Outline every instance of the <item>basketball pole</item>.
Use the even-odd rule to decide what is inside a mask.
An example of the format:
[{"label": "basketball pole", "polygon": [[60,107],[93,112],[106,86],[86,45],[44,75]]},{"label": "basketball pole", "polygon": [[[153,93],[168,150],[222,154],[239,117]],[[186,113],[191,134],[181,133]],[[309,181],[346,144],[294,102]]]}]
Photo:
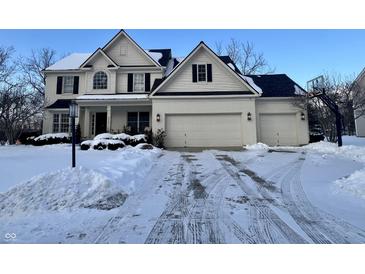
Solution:
[{"label": "basketball pole", "polygon": [[333,100],[326,94],[325,89],[323,85],[323,76],[319,76],[307,82],[307,90],[309,89],[308,87],[310,86],[309,83],[314,83],[314,81],[317,85],[321,80],[322,84],[322,89],[317,87],[313,85],[312,86],[313,91],[318,90],[322,92],[315,94],[310,98],[317,97],[335,114],[336,122],[336,130],[338,147],[342,147],[343,144],[342,139],[342,116],[339,110],[339,108],[335,101]]}]

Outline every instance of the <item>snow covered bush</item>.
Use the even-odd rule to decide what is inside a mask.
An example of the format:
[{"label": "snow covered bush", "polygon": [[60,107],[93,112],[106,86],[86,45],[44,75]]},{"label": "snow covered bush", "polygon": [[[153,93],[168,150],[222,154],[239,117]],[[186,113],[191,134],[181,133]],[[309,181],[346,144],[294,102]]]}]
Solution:
[{"label": "snow covered bush", "polygon": [[144,150],[153,150],[154,148],[154,146],[150,144],[146,143],[143,143],[136,145],[136,149],[137,148]]},{"label": "snow covered bush", "polygon": [[67,133],[56,133],[52,134],[47,134],[41,135],[33,139],[33,140],[32,144],[36,146],[48,145],[52,144],[69,143],[71,142],[71,139],[69,134]]},{"label": "snow covered bush", "polygon": [[119,133],[121,134],[114,134],[112,137],[112,139],[123,141],[126,144],[128,144],[131,137],[129,134],[123,133]]},{"label": "snow covered bush", "polygon": [[110,150],[117,150],[118,148],[122,148],[126,145],[125,144],[123,141],[110,139],[98,139],[96,140],[89,140],[82,142],[80,146],[81,150],[87,150],[90,148],[92,148],[96,150],[102,150],[107,148]]},{"label": "snow covered bush", "polygon": [[93,141],[91,140],[85,140],[87,141],[83,141],[80,145],[80,149],[83,150],[88,150],[91,146]]},{"label": "snow covered bush", "polygon": [[164,141],[166,137],[166,132],[162,129],[158,129],[154,135],[153,133],[153,143],[156,147],[160,148],[164,148]]},{"label": "snow covered bush", "polygon": [[130,137],[129,141],[129,145],[136,146],[138,144],[142,143],[146,143],[147,141],[147,136],[144,134],[137,134],[139,135],[134,135]]}]

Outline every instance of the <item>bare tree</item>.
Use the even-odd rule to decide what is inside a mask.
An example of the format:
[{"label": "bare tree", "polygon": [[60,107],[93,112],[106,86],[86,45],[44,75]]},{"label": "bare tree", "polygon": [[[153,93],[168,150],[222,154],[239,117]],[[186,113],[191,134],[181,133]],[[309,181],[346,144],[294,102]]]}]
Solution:
[{"label": "bare tree", "polygon": [[[263,53],[256,51],[253,42],[241,42],[234,38],[231,38],[229,42],[225,48],[225,52],[235,63],[239,68],[243,74],[247,75],[252,74],[264,74],[273,73],[275,70],[271,68],[266,59]],[[216,42],[215,44],[216,50],[219,55],[223,54],[223,49],[222,42]]]},{"label": "bare tree", "polygon": [[33,50],[30,57],[24,59],[19,62],[22,69],[22,72],[24,76],[24,79],[29,86],[36,92],[44,98],[45,90],[46,78],[44,74],[43,75],[43,70],[50,66],[54,64],[56,60],[56,51],[52,49],[48,48],[43,48],[39,50]]},{"label": "bare tree", "polygon": [[11,47],[6,48],[0,47],[0,83],[5,81],[13,71],[14,68],[9,64],[10,58],[12,54],[14,51],[15,50]]},{"label": "bare tree", "polygon": [[32,118],[41,111],[42,106],[36,93],[32,92],[27,89],[27,83],[22,81],[22,78],[17,77],[17,68],[11,57],[13,51],[5,50],[7,49],[0,48],[0,53],[2,57],[0,65],[0,73],[1,77],[0,82],[0,128],[4,133],[6,138],[10,144],[13,144],[18,136],[22,131],[24,126],[29,123]]},{"label": "bare tree", "polygon": [[[326,73],[324,76],[324,90],[327,96],[331,98],[338,106],[339,110],[343,117],[343,133],[351,135],[355,134],[354,115],[354,111],[353,98],[351,90],[353,79],[350,75],[345,77],[338,73],[331,73],[333,74]],[[322,132],[329,141],[333,142],[337,142],[336,123],[336,116],[319,97],[309,98],[302,97],[300,100],[299,97],[296,103],[300,102],[301,105],[308,110],[309,129],[311,133],[316,130],[318,126],[320,127]]]},{"label": "bare tree", "polygon": [[215,44],[215,50],[216,54],[220,56],[221,55],[223,54],[223,42],[221,41],[216,41]]}]

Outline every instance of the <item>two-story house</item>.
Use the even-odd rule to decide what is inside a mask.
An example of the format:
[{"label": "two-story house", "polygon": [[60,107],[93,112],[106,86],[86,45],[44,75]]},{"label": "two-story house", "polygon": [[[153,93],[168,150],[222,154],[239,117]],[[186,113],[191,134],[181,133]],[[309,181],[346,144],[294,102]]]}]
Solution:
[{"label": "two-story house", "polygon": [[79,122],[83,138],[90,138],[102,132],[123,132],[127,127],[134,133],[141,133],[149,126],[154,132],[162,128],[167,132],[166,143],[167,147],[233,147],[262,142],[272,145],[300,145],[308,143],[308,124],[306,111],[293,104],[296,96],[305,91],[285,74],[261,75],[243,75],[228,56],[218,56],[202,41],[184,58],[174,58],[170,49],[143,50],[125,31],[121,30],[103,47],[90,54],[72,54],[46,69],[46,107],[43,128],[43,133],[60,132],[67,132],[69,128],[68,107],[71,101],[75,99],[79,107]]}]

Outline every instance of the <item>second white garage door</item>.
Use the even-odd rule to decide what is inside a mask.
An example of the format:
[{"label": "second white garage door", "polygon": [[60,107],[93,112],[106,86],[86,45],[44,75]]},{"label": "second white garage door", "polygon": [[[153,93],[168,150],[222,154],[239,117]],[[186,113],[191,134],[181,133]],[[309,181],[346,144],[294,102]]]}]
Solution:
[{"label": "second white garage door", "polygon": [[166,134],[167,132],[166,143],[167,147],[227,147],[242,146],[241,114],[189,114],[187,115],[166,115]]},{"label": "second white garage door", "polygon": [[296,113],[290,114],[260,114],[259,124],[260,130],[260,142],[264,143],[271,146],[298,145],[297,139],[296,120]]}]

